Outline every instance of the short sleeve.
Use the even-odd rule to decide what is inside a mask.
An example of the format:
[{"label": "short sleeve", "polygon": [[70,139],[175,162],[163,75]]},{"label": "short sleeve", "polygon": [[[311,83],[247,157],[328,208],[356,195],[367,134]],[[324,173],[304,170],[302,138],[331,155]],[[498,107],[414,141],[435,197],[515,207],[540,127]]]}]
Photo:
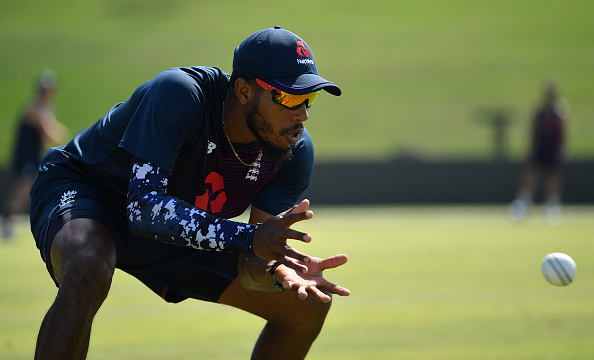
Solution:
[{"label": "short sleeve", "polygon": [[184,72],[177,69],[172,69],[162,73],[139,88],[135,98],[138,102],[134,113],[120,142],[120,147],[135,156],[154,163],[171,172],[183,144],[203,128],[205,122],[204,117],[205,108],[202,91],[194,80]]}]

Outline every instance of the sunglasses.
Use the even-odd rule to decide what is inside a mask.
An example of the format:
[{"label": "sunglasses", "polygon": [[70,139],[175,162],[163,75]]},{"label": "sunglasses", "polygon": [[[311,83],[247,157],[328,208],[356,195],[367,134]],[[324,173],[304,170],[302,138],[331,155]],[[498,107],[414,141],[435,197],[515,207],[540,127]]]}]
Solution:
[{"label": "sunglasses", "polygon": [[273,101],[278,104],[282,105],[292,110],[295,110],[301,106],[306,101],[306,108],[309,109],[320,92],[321,91],[317,91],[302,95],[298,95],[290,94],[276,88],[261,80],[256,78],[256,81],[263,89],[271,91]]}]

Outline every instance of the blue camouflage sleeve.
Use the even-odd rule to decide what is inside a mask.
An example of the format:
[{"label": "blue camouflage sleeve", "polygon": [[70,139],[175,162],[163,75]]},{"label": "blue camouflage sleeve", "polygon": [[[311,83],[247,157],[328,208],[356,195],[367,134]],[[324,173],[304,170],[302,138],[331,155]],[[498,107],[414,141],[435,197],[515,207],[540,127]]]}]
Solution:
[{"label": "blue camouflage sleeve", "polygon": [[257,225],[242,223],[218,218],[177,198],[167,194],[167,186],[169,175],[167,171],[149,162],[136,158],[133,162],[128,191],[127,213],[130,229],[134,235],[153,239],[174,245],[191,247],[200,250],[207,250],[253,254],[253,235]]}]

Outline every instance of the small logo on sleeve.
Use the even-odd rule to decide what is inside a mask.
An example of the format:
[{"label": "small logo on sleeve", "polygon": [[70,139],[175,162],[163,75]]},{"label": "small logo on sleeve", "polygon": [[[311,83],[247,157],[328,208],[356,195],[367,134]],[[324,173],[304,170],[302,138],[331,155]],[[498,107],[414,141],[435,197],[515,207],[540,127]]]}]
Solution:
[{"label": "small logo on sleeve", "polygon": [[62,207],[74,201],[77,191],[75,190],[70,190],[72,191],[67,191],[63,193],[60,199],[60,203],[59,206]]}]

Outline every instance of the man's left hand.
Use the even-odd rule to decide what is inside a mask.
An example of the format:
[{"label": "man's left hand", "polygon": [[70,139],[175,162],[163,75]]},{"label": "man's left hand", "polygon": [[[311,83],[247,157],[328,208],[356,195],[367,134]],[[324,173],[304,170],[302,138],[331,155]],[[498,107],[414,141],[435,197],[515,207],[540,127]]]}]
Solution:
[{"label": "man's left hand", "polygon": [[293,269],[286,266],[279,266],[275,271],[274,275],[279,283],[281,283],[285,291],[296,291],[299,298],[304,299],[311,295],[320,301],[326,303],[331,301],[331,296],[327,294],[335,294],[341,296],[346,296],[350,295],[350,290],[330,282],[323,277],[323,270],[334,268],[344,265],[348,260],[347,255],[342,254],[323,259],[311,256],[311,260],[308,264],[309,271],[305,273],[298,272]]}]

